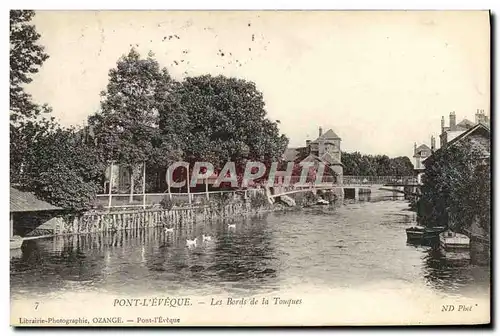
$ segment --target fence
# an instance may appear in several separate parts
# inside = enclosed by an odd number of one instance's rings
[[[220,207],[212,207],[207,205],[196,207],[194,206],[182,207],[171,209],[149,209],[101,212],[88,212],[71,220],[62,221],[55,227],[54,235],[82,234],[100,232],[118,232],[124,230],[134,230],[160,226],[173,227],[179,229],[182,225],[184,228],[189,227],[194,231],[193,223],[202,222],[251,214],[259,208],[251,209],[249,203],[230,203]]]
[[[97,206],[101,206],[105,208],[145,208],[160,205],[163,200],[169,200],[176,204],[185,204],[194,205],[207,203],[221,198],[226,197],[234,199],[246,199],[257,193],[263,193],[265,189],[248,189],[246,190],[220,191],[199,192],[191,193],[160,193],[132,194],[132,198],[130,194],[101,194],[97,195],[95,203]]]

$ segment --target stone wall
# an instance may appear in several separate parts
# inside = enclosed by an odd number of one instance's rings
[[[470,236],[470,251],[471,263],[479,265],[485,265],[490,263],[491,243],[490,237],[490,233],[485,230],[480,224],[478,219],[476,218],[473,222],[470,228],[466,233]]]

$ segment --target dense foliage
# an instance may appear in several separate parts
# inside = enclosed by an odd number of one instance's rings
[[[29,10],[11,10],[10,15],[10,176],[13,183],[19,183],[25,158],[25,153],[31,142],[49,132],[54,123],[50,117],[45,118],[45,112],[51,112],[47,106],[40,106],[33,102],[30,94],[25,91],[25,85],[32,83],[32,75],[36,74],[43,63],[49,56],[44,52],[44,47],[37,43],[40,37],[35,28],[30,22],[36,13]]]
[[[440,150],[427,160],[422,189],[422,196],[418,204],[418,211],[421,221],[428,226],[448,225],[454,230],[459,232],[470,227],[474,219],[479,219],[479,224],[485,229],[489,231],[490,223],[490,165],[488,160],[484,159],[482,152],[471,142],[464,141],[458,146],[453,146],[444,150]]]
[[[109,71],[109,80],[106,91],[101,92],[102,99],[100,111],[89,118],[89,124],[92,128],[96,144],[103,154],[104,161],[108,162],[113,161],[129,168],[131,179],[130,193],[132,198],[133,192],[140,187],[138,182],[142,179],[142,166],[145,162],[149,166],[165,165],[174,160],[180,159],[179,145],[180,139],[173,138],[171,134],[162,134],[158,128],[158,113],[170,93],[173,82],[166,68],[161,68],[151,53],[144,60],[133,48],[129,53],[118,60],[117,66]]]
[[[402,157],[390,158],[385,155],[364,155],[358,152],[351,153],[343,152],[342,155],[342,162],[345,166],[344,171],[344,175],[361,176],[413,176],[413,165],[408,157]]]
[[[102,165],[95,148],[86,145],[80,141],[80,135],[75,129],[65,129],[56,123],[50,113],[50,109],[45,106],[40,106],[33,102],[31,96],[25,92],[24,86],[32,81],[31,75],[38,73],[39,68],[48,57],[43,47],[37,44],[40,36],[30,22],[34,15],[33,11],[16,11],[10,11],[10,179],[12,184],[18,188],[34,192],[37,196],[55,205],[76,211],[87,209],[92,203],[102,175]]]
[[[81,211],[90,208],[99,189],[104,167],[95,148],[82,143],[78,134],[75,129],[67,129],[57,128],[36,141],[32,142],[25,153],[26,160],[21,182],[24,189],[30,190],[46,201],[64,208],[76,211]]]
[[[171,79],[166,69],[160,69],[159,64],[150,56],[145,59],[141,59],[138,53],[133,48],[128,54],[119,59],[117,66],[109,71],[109,80],[106,91],[101,92],[103,98],[100,111],[89,118],[89,123],[92,127],[97,144],[102,149],[106,159],[115,161],[124,164],[132,165],[148,161],[153,157],[154,149],[159,149],[154,145],[160,143],[158,128],[158,113],[162,102],[169,93],[169,87]]]
[[[119,60],[116,68],[110,70],[107,90],[102,93],[103,98],[100,111],[89,118],[89,124],[92,128],[96,142],[107,161],[112,161],[130,167],[132,178],[130,191],[133,192],[134,180],[140,171],[134,169],[145,162],[149,172],[166,168],[174,161],[182,160],[191,163],[203,161],[212,163],[217,171],[228,161],[236,162],[237,173],[241,178],[246,160],[257,160],[267,162],[280,158],[288,143],[288,139],[280,134],[276,123],[267,119],[262,95],[251,82],[222,76],[213,77],[209,75],[187,78],[181,82],[174,81],[165,68],[161,69],[151,53],[145,60],[133,48],[129,54]],[[175,179],[185,176],[185,172],[178,168],[173,175]]]
[[[33,10],[12,10],[10,13],[10,117],[11,123],[15,122],[19,122],[27,118],[33,118],[38,116],[43,110],[43,108],[32,102],[32,96],[25,91],[24,86],[32,82],[32,75],[38,73],[40,67],[49,56],[44,51],[44,47],[38,44],[40,36],[37,32],[34,25],[30,23],[35,14]]]
[[[182,141],[182,150],[185,154],[184,159],[189,162],[202,161],[211,162],[217,170],[222,168],[227,161],[240,162],[247,160],[267,162],[280,158],[288,144],[288,140],[284,135],[280,135],[277,124],[267,119],[262,93],[258,91],[254,83],[240,79],[217,76],[204,75],[204,76],[186,78],[183,82],[176,85],[160,112],[160,130],[165,134],[177,134]]]

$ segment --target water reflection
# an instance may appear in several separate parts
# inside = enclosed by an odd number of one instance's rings
[[[490,282],[490,273],[488,268],[471,265],[470,260],[467,256],[468,252],[463,252],[459,255],[453,254],[445,254],[435,245],[428,248],[426,253],[423,258],[426,272],[424,276],[428,283],[436,289],[450,293],[475,294],[489,294],[488,290]]]
[[[257,217],[195,224],[187,223],[174,227],[172,232],[167,232],[164,227],[106,233],[69,236],[27,241],[17,253],[11,251],[11,295],[55,295],[62,292],[89,290],[102,290],[120,294],[141,293],[194,293],[202,295],[224,292],[249,295],[306,284],[331,287],[353,287],[366,284],[402,281],[432,288],[437,291],[458,294],[471,290],[487,292],[489,273],[486,267],[472,267],[468,261],[449,260],[432,247],[407,245],[405,229],[415,221],[415,214],[407,210],[407,201],[374,201],[372,197],[370,201],[338,202],[331,206],[317,206],[302,210],[268,214]],[[186,248],[186,239],[196,239],[196,247]],[[203,241],[203,235],[212,236],[210,241]]]
[[[138,281],[131,287],[140,287],[142,281],[149,281],[148,287],[156,289],[166,286],[172,288],[202,288],[207,284],[233,282],[236,289],[243,283],[248,287],[257,289],[266,278],[275,276],[276,270],[273,264],[273,248],[270,233],[266,231],[266,221],[264,216],[250,220],[237,221],[235,229],[228,229],[228,222],[208,223],[196,226],[192,223],[176,227],[173,232],[166,232],[164,228],[123,231],[119,232],[56,237],[52,239],[28,240],[18,254],[11,257],[11,279],[13,290],[43,292],[63,289],[69,281],[92,282],[113,289],[121,282],[127,281],[129,287],[131,282]],[[186,248],[186,239],[196,239],[197,243],[195,248]],[[203,242],[202,235],[210,235],[213,240]]]

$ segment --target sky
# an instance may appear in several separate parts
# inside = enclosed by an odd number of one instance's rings
[[[39,11],[33,21],[41,37],[40,41],[50,56],[27,89],[37,102],[50,104],[55,117],[64,125],[84,125],[88,115],[98,112],[100,101],[99,93],[106,88],[109,70],[115,66],[118,59],[133,47],[145,58],[151,50],[162,67],[166,67],[175,79],[205,74],[233,76],[253,81],[264,96],[268,118],[280,121],[280,131],[290,138],[290,147],[303,146],[306,139],[316,139],[320,125],[325,131],[331,128],[342,138],[342,150],[393,156],[413,156],[413,143],[430,145],[430,137],[439,135],[441,117],[455,111],[458,122],[464,118],[474,121],[475,110],[483,108],[488,116],[490,109],[490,30],[488,12],[433,11],[429,12],[384,12],[298,11],[294,12],[258,11],[233,12],[185,11]]]

